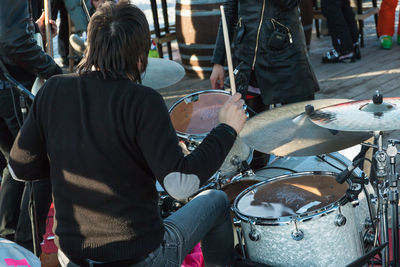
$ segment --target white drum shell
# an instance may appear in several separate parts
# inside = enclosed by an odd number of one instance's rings
[[[363,254],[362,249],[361,238],[356,228],[356,223],[355,209],[349,203],[341,208],[341,212],[347,219],[346,224],[340,227],[335,225],[334,220],[338,212],[337,210],[323,216],[318,216],[308,221],[297,223],[298,229],[302,231],[304,235],[303,239],[299,241],[294,240],[291,235],[295,228],[294,224],[274,226],[256,225],[250,226],[250,223],[242,221],[241,225],[245,241],[247,254],[251,260],[273,266],[345,266],[358,258]],[[249,237],[252,228],[260,234],[260,239],[257,241],[252,241]]]
[[[349,159],[337,152],[332,153],[321,156],[297,157],[280,157],[276,158],[269,164],[267,169],[256,171],[257,178],[261,180],[261,178],[267,179],[291,173],[288,168],[297,172],[314,171],[327,171],[339,173],[340,169],[344,169],[352,163]],[[364,235],[365,231],[366,220],[371,220],[371,216],[376,217],[377,206],[375,203],[371,203],[370,198],[376,196],[373,186],[370,184],[365,185],[365,189],[358,195],[359,205],[356,207],[355,212],[357,227],[357,231],[362,235]],[[362,172],[358,167],[353,172],[359,177],[361,177]],[[370,214],[370,208],[372,213]]]
[[[346,217],[346,224],[342,226],[335,226],[335,218],[340,211],[337,207],[313,216],[308,220],[297,222],[297,228],[305,234],[302,240],[297,241],[292,238],[292,233],[295,229],[295,224],[279,223],[274,225],[250,224],[251,218],[241,221],[242,233],[246,246],[247,254],[251,260],[273,266],[344,266],[361,257],[364,253],[363,238],[366,219],[370,219],[370,206],[373,214],[377,208],[369,203],[369,196],[375,194],[371,184],[367,184],[359,196],[359,205],[348,203],[340,208],[341,213]],[[314,155],[310,157],[298,157],[278,158],[269,165],[272,169],[261,170],[256,172],[256,177],[268,179],[291,172],[287,170],[279,169],[279,167],[291,169],[297,172],[310,171],[327,171],[339,173],[340,171]],[[338,168],[343,169],[352,163],[348,159],[338,153],[332,153],[323,158]],[[259,241],[252,241],[248,235],[253,230],[260,234]],[[355,173],[361,177],[362,171],[357,169]]]

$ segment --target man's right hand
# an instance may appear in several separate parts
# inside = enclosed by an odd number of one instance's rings
[[[211,85],[212,89],[224,89],[224,77],[225,71],[223,66],[218,64],[214,64],[211,76],[210,77]]]
[[[241,98],[241,94],[240,93],[236,93],[236,94],[230,97],[230,98],[224,105],[220,110],[218,115],[219,121],[220,123],[224,123],[230,126],[235,129],[238,134],[239,134],[243,127],[247,119],[246,112],[243,108],[244,102],[243,98],[242,100]]]

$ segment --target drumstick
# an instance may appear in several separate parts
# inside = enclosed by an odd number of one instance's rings
[[[236,92],[236,86],[233,71],[233,67],[231,53],[229,36],[227,26],[227,24],[224,11],[224,7],[222,4],[220,7],[221,13],[221,17],[225,46],[228,68],[232,94],[233,96]]]
[[[50,0],[45,0],[44,3],[45,21],[45,29],[47,45],[47,52],[52,58],[53,56],[53,51],[52,40],[51,27],[52,27],[50,23],[51,15],[51,7]]]

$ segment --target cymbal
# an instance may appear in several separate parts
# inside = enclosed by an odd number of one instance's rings
[[[150,87],[154,89],[159,89],[167,87],[175,84],[181,80],[185,76],[185,71],[183,67],[178,63],[174,61],[168,59],[158,58],[148,58],[148,64],[146,70],[142,75],[142,84],[146,86]]]
[[[381,104],[376,103],[372,100],[367,100],[353,101],[345,103],[329,106],[316,111],[310,116],[312,122],[321,127],[335,130],[346,131],[383,131],[400,130],[400,97],[393,97],[391,98],[382,98],[383,102]]]
[[[286,105],[262,112],[248,120],[240,134],[242,141],[256,150],[278,156],[308,156],[329,153],[344,149],[360,143],[370,137],[370,133],[360,132],[347,132],[335,131],[320,127],[312,123],[305,111],[305,105],[313,105],[315,109],[349,101],[346,99],[322,99],[318,100],[306,101]]]

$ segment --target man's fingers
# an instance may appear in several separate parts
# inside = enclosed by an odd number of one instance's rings
[[[224,89],[224,84],[223,79],[220,79],[219,82],[219,89]]]
[[[240,100],[241,98],[241,94],[237,92],[238,93],[236,93],[231,97],[231,101],[234,103]]]
[[[210,80],[212,89],[217,89],[217,82],[215,78],[211,77]]]

